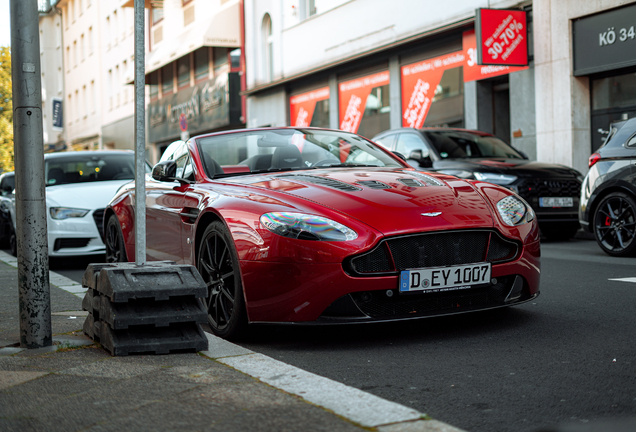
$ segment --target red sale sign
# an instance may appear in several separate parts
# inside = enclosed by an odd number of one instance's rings
[[[513,66],[503,66],[481,65],[477,64],[477,49],[475,31],[470,30],[463,33],[463,52],[466,60],[463,69],[464,82],[469,82],[502,75],[522,70],[528,69],[528,66],[519,67]]]
[[[389,72],[385,71],[348,81],[343,82],[339,84],[339,121],[341,130],[356,133],[360,125],[361,120],[365,110],[367,99],[373,88],[389,84]]]
[[[290,126],[303,127],[310,126],[317,101],[328,100],[330,95],[329,91],[329,87],[324,87],[319,89],[290,97]]]
[[[528,66],[528,46],[526,12],[517,10],[489,9],[478,9],[476,14],[477,62],[480,65],[523,66]]]
[[[402,81],[402,123],[403,127],[421,128],[423,125],[434,98],[435,92],[441,80],[445,70],[464,65],[465,59],[463,52],[457,52],[437,57],[401,67]]]

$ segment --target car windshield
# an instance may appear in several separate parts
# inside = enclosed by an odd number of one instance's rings
[[[493,158],[524,159],[522,155],[513,148],[498,138],[491,136],[483,136],[466,131],[423,131],[424,135],[435,148],[442,159],[469,158]]]
[[[134,159],[134,154],[85,154],[78,153],[45,159],[46,186],[51,186],[55,185],[88,182],[133,179],[135,174]],[[148,165],[145,172],[149,172]]]
[[[270,129],[216,135],[197,139],[200,154],[209,177],[219,176],[318,168],[358,166],[387,167],[402,167],[397,161],[371,142],[357,135],[344,132],[304,129]],[[214,168],[218,164],[224,173]]]

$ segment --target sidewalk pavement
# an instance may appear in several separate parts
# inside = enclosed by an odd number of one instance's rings
[[[53,346],[34,350],[19,348],[20,331],[16,261],[0,251],[0,431],[191,431],[303,431],[458,432],[456,428],[428,418],[417,411],[299,369],[209,335],[209,350],[200,353],[114,357],[83,334],[82,327],[86,314],[81,307],[82,289],[70,280],[52,273],[51,299]]]

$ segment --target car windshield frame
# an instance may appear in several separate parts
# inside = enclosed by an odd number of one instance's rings
[[[131,181],[135,179],[135,159],[133,153],[90,153],[77,153],[45,158],[45,187],[73,184],[90,183],[109,181],[120,181],[124,180]],[[146,160],[146,173],[150,173],[152,169]]]
[[[380,167],[403,168],[397,158],[367,139],[355,134],[340,131],[306,128],[274,128],[232,132],[196,137],[195,143],[207,176],[212,179],[233,176],[303,170],[357,167]]]
[[[426,139],[437,153],[441,160],[464,159],[491,159],[495,158],[512,159],[518,159],[522,160],[526,158],[511,146],[502,140],[492,135],[482,135],[473,133],[469,131],[445,130],[423,130],[422,133]]]

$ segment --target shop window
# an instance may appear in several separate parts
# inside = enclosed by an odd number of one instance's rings
[[[592,80],[592,96],[593,110],[623,107],[636,105],[636,72],[622,75]]]
[[[430,109],[424,122],[424,126],[436,126],[463,127],[464,101],[463,94],[464,87],[462,66],[445,70],[437,87],[436,87]]]
[[[228,66],[228,48],[213,48],[214,62],[214,75],[221,74],[227,72]]]
[[[321,127],[328,128],[330,127],[329,108],[329,99],[316,102],[315,109],[311,120],[310,127]]]
[[[174,85],[173,81],[174,77],[173,64],[168,64],[170,65],[165,66],[161,69],[162,91],[163,95],[167,94],[172,93],[174,89]]]
[[[235,49],[230,52],[230,65],[232,70],[239,69],[240,69],[241,65],[241,49]]]
[[[209,74],[209,47],[204,47],[195,51],[194,54],[195,80],[197,81],[208,78]]]
[[[149,95],[151,99],[153,99],[158,98],[159,94],[158,76],[158,72],[157,71],[150,73],[147,79],[147,83],[149,87]]]
[[[360,126],[357,133],[363,136],[370,138],[381,132],[390,128],[390,117],[389,84],[373,88],[367,98],[366,104],[363,116],[360,122]]]
[[[163,8],[153,8],[152,11],[152,24],[154,25],[158,23],[163,20],[164,15],[164,11]]]
[[[186,55],[178,60],[177,63],[178,88],[182,88],[190,85],[190,56]]]

